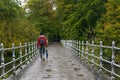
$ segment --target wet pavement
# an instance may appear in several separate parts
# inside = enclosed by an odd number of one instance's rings
[[[24,72],[22,76],[19,80],[95,80],[95,79],[91,72],[90,72],[80,64],[78,60],[75,59],[75,58],[69,49],[65,48],[58,44],[53,44],[48,47],[49,55],[48,61],[42,62],[41,62],[39,57],[36,62],[28,69]]]

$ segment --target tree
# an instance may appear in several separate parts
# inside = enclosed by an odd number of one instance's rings
[[[32,35],[34,35],[35,36],[37,31],[34,30],[36,30],[30,22],[28,22],[25,16],[25,12],[23,8],[19,6],[17,2],[15,2],[12,0],[0,0],[0,18],[1,16],[0,21],[0,43],[4,43],[5,47],[10,47],[12,43],[19,44],[19,42],[23,42],[33,40],[34,38],[35,37],[31,36],[31,34],[25,35],[27,33],[33,32]],[[23,21],[27,23],[25,23],[21,22]],[[32,37],[33,39],[30,38]]]
[[[119,10],[120,12],[120,8],[119,4],[120,6],[120,1],[116,0],[118,1],[107,0],[109,1],[105,4],[106,8],[106,13],[102,15],[101,19],[98,21],[96,29],[100,34],[97,35],[97,39],[99,39],[105,41],[105,44],[107,42],[109,45],[114,39],[118,44],[120,42],[119,37],[120,37],[119,34],[120,17]],[[106,39],[109,39],[109,42],[108,40],[106,41]],[[119,44],[118,46],[120,46]]]
[[[38,28],[39,31],[45,33],[48,37],[52,35],[56,34],[56,28],[57,30],[55,15],[56,15],[54,10],[53,9],[52,4],[48,1],[50,0],[30,0],[28,3],[27,7],[29,8],[31,12],[30,11],[30,16],[28,16],[28,19],[33,23],[36,28]]]
[[[97,23],[96,30],[98,33],[96,37],[96,42],[100,41],[100,40],[104,42],[105,45],[109,45],[110,47],[112,45],[112,41],[115,41],[116,43],[115,45],[119,47],[120,45],[120,38],[119,40],[120,36],[119,34],[120,32],[120,12],[119,14],[120,10],[120,1],[118,0],[114,1],[112,0],[108,0],[105,5],[106,6],[106,10],[105,14],[103,14],[99,21]],[[110,61],[111,59],[111,52],[109,50],[105,50],[104,56],[105,55]],[[116,62],[119,62],[120,63],[119,59],[120,55],[119,56],[119,51],[116,51],[116,55],[115,53],[116,57]]]
[[[64,0],[57,0],[57,15],[59,23],[61,23],[60,26],[62,27],[61,36],[64,36],[67,40],[68,38],[71,39],[94,39],[94,37],[89,37],[91,36],[95,36],[95,29],[94,31],[96,24],[97,20],[100,18],[102,13],[104,13],[105,9],[104,6],[105,0],[84,0],[86,1],[81,0],[77,1],[79,0],[70,0],[72,1]]]

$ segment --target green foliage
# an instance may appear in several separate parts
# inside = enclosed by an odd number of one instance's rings
[[[57,20],[59,21],[60,25],[62,28],[61,34],[64,38],[69,39],[87,39],[91,40],[89,39],[94,39],[95,35],[95,31],[94,29],[96,25],[97,20],[100,18],[102,13],[104,13],[105,10],[104,5],[105,1],[99,0],[88,0],[82,1],[84,0],[79,1],[73,0],[70,1],[66,0],[58,0],[57,3],[58,3],[57,6],[58,4],[57,11]],[[77,34],[72,34],[75,33]],[[94,37],[91,37],[92,36]]]
[[[4,43],[4,46],[7,47],[11,47],[12,43],[14,43],[18,45],[20,42],[31,41],[34,39],[36,34],[38,34],[37,29],[27,20],[25,16],[25,12],[23,8],[20,7],[17,3],[17,2],[12,1],[14,0],[0,0],[0,43]]]
[[[106,10],[105,14],[102,14],[102,16],[98,22],[97,21],[96,32],[97,32],[96,39],[95,38],[96,42],[101,41],[105,42],[104,43],[104,45],[108,45],[110,46],[112,45],[112,41],[115,41],[116,45],[115,43],[115,46],[120,47],[120,38],[119,40],[120,36],[119,34],[120,32],[120,19],[119,21],[120,17],[120,12],[119,14],[120,10],[120,1],[118,0],[113,1],[115,0],[108,0],[105,5],[106,9]],[[110,55],[111,50],[106,50],[104,54],[110,61],[111,58],[111,53]],[[119,58],[120,54],[119,56],[119,51],[115,51],[115,55],[116,55],[115,59],[117,63],[120,63]]]
[[[117,46],[120,46],[119,44],[120,42],[119,38],[120,36],[119,37],[120,29],[119,31],[120,27],[119,25],[120,25],[119,17],[120,19],[120,13],[119,15],[120,9],[120,1],[107,0],[109,1],[105,4],[106,8],[106,13],[102,15],[101,19],[98,21],[97,25],[96,30],[98,33],[96,39],[98,40],[102,40],[103,41],[108,45],[110,45],[112,41],[115,41],[117,44]],[[107,39],[109,40],[106,40]]]
[[[46,34],[46,37],[47,35],[50,40],[51,38],[50,39],[51,35],[57,34],[58,31],[56,31],[58,28],[56,22],[57,24],[55,16],[56,14],[54,10],[52,8],[52,4],[48,2],[50,1],[48,0],[30,0],[28,3],[27,8],[29,8],[31,10],[30,15],[31,16],[28,16],[29,21],[33,24],[34,24],[34,26],[39,30],[37,31],[42,32]]]

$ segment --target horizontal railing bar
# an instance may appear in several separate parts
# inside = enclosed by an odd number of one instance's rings
[[[88,59],[87,60],[91,63],[91,61],[92,60]]]
[[[24,60],[23,63],[27,62],[29,60]]]
[[[21,59],[21,57],[17,58],[16,57],[15,62]]]
[[[114,75],[120,78],[120,74],[119,76],[117,73],[114,73]]]
[[[93,45],[95,47],[100,47],[100,45]],[[90,45],[92,46],[92,44]]]
[[[93,56],[93,57],[99,60],[100,60],[100,57],[98,57],[94,55]]]
[[[112,49],[112,47],[110,46],[102,46],[100,47],[105,48]]]
[[[4,73],[6,74],[3,75],[6,75],[12,71],[13,71],[13,68],[11,69]]]
[[[113,49],[120,50],[120,48],[118,47],[113,47],[115,48]]]
[[[4,51],[8,50],[12,50],[12,48],[5,48],[3,49]]]
[[[24,46],[20,46],[14,47],[14,49],[24,48],[25,47],[32,46],[32,44]],[[8,50],[12,50],[13,48],[12,47],[10,48],[4,48],[4,51]],[[2,50],[1,48],[0,51]]]
[[[102,62],[103,61],[107,63],[111,64],[111,62],[102,58]]]
[[[85,58],[86,60],[91,62],[91,60],[87,58]]]
[[[90,57],[92,56],[91,53],[86,54]]]
[[[99,67],[101,66],[97,63],[95,62],[91,62],[93,63],[97,66]]]
[[[5,75],[1,74],[3,75],[0,75],[0,79],[1,78]]]
[[[120,65],[119,65],[115,63],[113,63],[113,65],[120,68]]]
[[[30,54],[26,54],[21,57],[23,58],[25,57]]]
[[[10,61],[10,62],[3,64],[6,66],[14,62],[15,61]]]
[[[120,65],[115,63],[115,52],[116,50],[120,50],[120,49],[119,47],[115,47],[115,42],[113,41],[111,46],[106,46],[102,44],[102,42],[101,40],[99,46],[98,44],[94,44],[94,41],[91,42],[93,43],[91,43],[87,41],[72,40],[66,41],[68,40],[63,40],[63,43],[65,43],[65,45],[73,49],[75,53],[79,55],[80,60],[87,62],[90,62],[93,66],[95,65],[99,67],[99,71],[101,71],[103,69],[105,71],[106,71],[111,74],[111,80],[113,80],[115,77],[116,76],[120,78],[120,75],[116,73],[115,74],[115,69],[114,69],[115,67],[120,68]],[[103,58],[103,50],[106,49],[112,49],[110,50],[112,54],[111,55],[111,61],[108,60]],[[104,67],[103,64],[104,63],[105,63],[109,64],[111,68],[110,70]],[[100,48],[96,50],[98,50],[99,51],[99,55],[98,56],[96,55],[95,54],[96,51],[95,50],[97,49],[94,48]],[[98,60],[96,64],[95,60]],[[100,80],[101,80],[101,76],[100,75]],[[98,73],[101,74],[101,73],[102,72]],[[89,49],[90,47],[90,51]]]
[[[110,73],[111,73],[111,71],[102,66],[102,69]]]
[[[21,62],[20,64],[16,65],[16,68],[19,68],[21,66]]]

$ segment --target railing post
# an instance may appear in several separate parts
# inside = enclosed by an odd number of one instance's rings
[[[73,45],[73,39],[72,41],[72,47]]]
[[[79,39],[77,44],[78,48],[78,60],[79,58]]]
[[[31,55],[30,46],[30,41],[28,44],[28,56],[30,62],[30,53]]]
[[[32,58],[32,42],[30,42],[30,61],[33,61],[31,60]]]
[[[99,74],[99,79],[102,80],[101,78],[102,72],[102,60],[103,50],[102,48],[103,44],[102,46],[103,42],[101,40],[100,42],[100,61]]]
[[[92,41],[92,45],[91,58],[91,66],[93,72],[94,66],[94,41]]]
[[[74,40],[72,40],[72,44],[73,50],[74,52]]]
[[[2,51],[1,56],[1,60],[2,72],[2,80],[5,80],[5,70],[4,57],[4,46],[2,42],[1,44],[1,53]]]
[[[77,53],[76,54],[77,51],[77,45],[76,47],[77,41],[75,40],[74,44],[75,50],[76,55]]]
[[[66,39],[65,42],[65,47],[67,43],[66,44]]]
[[[75,39],[73,43],[74,47],[75,49]]]
[[[114,68],[115,58],[115,48],[114,50],[115,46],[115,42],[113,40],[112,45],[112,58],[111,56],[112,60],[111,65],[111,71],[112,69],[111,74],[111,80],[115,80],[114,72]]]
[[[77,46],[78,48],[77,44],[77,40],[75,40],[75,48],[76,56],[78,55],[77,52],[78,54],[77,48],[78,50]]]
[[[35,47],[35,42],[33,42],[33,57],[35,57],[35,48],[34,45]]]
[[[34,51],[33,48],[34,50],[34,45],[32,41],[32,58],[33,60]]]
[[[77,40],[75,40],[75,51],[77,57]]]
[[[74,39],[73,41],[73,53],[74,51]]]
[[[37,54],[35,54],[38,59],[39,57],[39,49],[38,49],[36,44],[38,43],[36,41],[35,44],[35,49]]]
[[[22,67],[22,46],[20,42],[20,64]]]
[[[78,58],[78,52],[79,54],[78,49],[78,40],[76,40],[76,54]]]
[[[27,65],[27,43],[25,41],[25,59]]]
[[[32,42],[30,42],[30,61],[32,61]]]
[[[77,49],[78,51],[78,44],[77,46],[78,42],[79,41],[75,40],[76,41],[75,46],[76,44],[76,53],[78,53]]]
[[[36,57],[37,50],[36,43],[34,40],[34,56]],[[37,53],[37,55],[38,55],[38,54]]]
[[[80,48],[81,43],[80,40],[78,44],[79,46],[79,60],[81,61],[80,57],[81,59],[81,48],[80,50],[81,46]]]
[[[88,62],[88,41],[86,41],[86,65]]]
[[[84,58],[84,41],[82,41],[82,62]]]
[[[15,74],[15,69],[16,71],[15,64],[15,51],[14,44],[12,44],[12,55],[13,67],[13,74]]]

